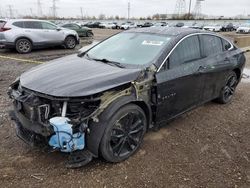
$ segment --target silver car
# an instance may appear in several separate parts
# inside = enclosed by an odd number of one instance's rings
[[[30,19],[14,19],[12,20],[0,20],[0,45],[6,48],[14,48],[20,53],[29,53],[33,49],[37,48],[41,48],[53,46],[64,45],[68,49],[74,49],[79,42],[79,36],[75,31],[59,27],[50,22],[46,21]]]

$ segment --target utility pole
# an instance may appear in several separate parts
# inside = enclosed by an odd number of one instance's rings
[[[201,17],[202,11],[202,2],[206,1],[204,0],[196,0],[196,2],[194,10],[194,14],[196,19],[199,19]]]
[[[37,15],[38,17],[42,17],[43,16],[42,9],[41,1],[39,0],[37,0]]]
[[[33,12],[31,7],[30,10],[31,17],[33,17]]]
[[[14,18],[13,11],[13,6],[12,5],[8,5],[8,9],[10,18]]]
[[[81,15],[82,21],[84,18],[83,13],[83,9],[84,8],[80,7]]]
[[[192,0],[190,0],[189,5],[188,18],[189,19],[190,19],[191,13]]]
[[[130,2],[128,2],[128,20],[130,20],[130,14],[131,6]]]
[[[0,5],[0,18],[4,17],[3,16],[2,7]]]
[[[59,1],[57,0],[52,0],[53,4],[52,5],[52,14],[54,19],[55,19],[57,15],[56,10],[57,9],[59,8],[56,6],[56,1]]]
[[[184,0],[177,0],[176,3],[175,10],[175,14],[179,19],[182,15],[183,17],[186,13],[186,1]]]

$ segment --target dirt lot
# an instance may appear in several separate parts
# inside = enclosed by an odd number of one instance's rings
[[[6,94],[8,86],[13,80],[23,72],[36,65],[0,58],[0,183],[0,187],[47,187],[49,186],[60,187],[176,187],[181,188],[192,187],[212,187],[220,188],[231,187],[235,188],[240,187],[246,188],[250,186],[250,83],[244,82],[240,84],[234,99],[232,103],[227,105],[219,105],[214,103],[210,103],[184,115],[163,128],[157,132],[149,132],[146,137],[142,147],[140,151],[128,160],[119,164],[109,164],[104,162],[100,159],[95,160],[87,166],[77,170],[70,170],[65,168],[64,164],[66,157],[59,153],[44,153],[38,150],[33,150],[18,139],[15,135],[14,126],[8,116],[8,111],[11,110],[11,103]],[[55,48],[57,49],[42,50],[33,52],[27,55],[19,55],[12,51],[1,50],[0,55],[4,55],[19,58],[27,58],[35,60],[43,61],[56,58],[67,54],[77,52]],[[95,30],[96,38],[101,39],[117,31]],[[250,68],[250,54],[247,54],[248,64],[248,68]]]

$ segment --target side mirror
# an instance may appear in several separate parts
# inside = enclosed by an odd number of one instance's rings
[[[59,27],[55,29],[58,31],[60,31],[63,30]]]

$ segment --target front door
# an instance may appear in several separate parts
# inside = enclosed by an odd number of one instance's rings
[[[47,43],[58,44],[62,43],[64,41],[65,37],[63,30],[57,30],[57,26],[54,25],[46,22],[41,22],[43,30],[44,38],[46,39]]]
[[[204,61],[201,57],[200,45],[198,36],[190,36],[182,41],[175,49],[170,55],[165,67],[156,74],[157,86],[157,121],[167,120],[172,118],[199,104],[203,94],[204,78],[201,73],[203,69],[203,65]]]

